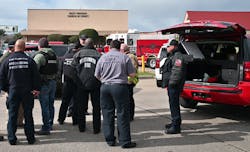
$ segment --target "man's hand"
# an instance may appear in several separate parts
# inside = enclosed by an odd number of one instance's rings
[[[40,91],[34,90],[33,89],[32,93],[34,97],[37,97],[40,93]]]

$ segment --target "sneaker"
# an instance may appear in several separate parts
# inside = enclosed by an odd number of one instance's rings
[[[121,146],[121,147],[125,149],[130,148],[132,148],[136,147],[136,143],[134,142],[131,142],[127,143]]]
[[[50,135],[50,131],[48,131],[40,129],[40,130],[35,132],[36,134],[41,135]]]

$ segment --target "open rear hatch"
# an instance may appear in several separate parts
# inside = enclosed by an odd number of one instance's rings
[[[228,34],[237,36],[244,35],[246,34],[246,30],[243,27],[236,23],[231,22],[215,21],[194,21],[194,22],[178,24],[169,28],[160,30],[161,33],[162,31],[162,34],[171,34],[190,35],[203,35],[201,34],[209,35],[206,33],[223,34]]]
[[[204,46],[208,45],[217,45],[217,49],[213,51],[221,55],[223,53],[219,51],[224,49],[224,51],[229,53],[228,48],[220,48],[227,46],[240,47],[236,42],[235,38],[239,38],[243,35],[245,35],[246,31],[243,27],[238,24],[230,22],[214,21],[195,21],[197,22],[184,23],[176,25],[166,29],[160,30],[163,34],[179,34],[181,39],[181,45],[182,51],[188,54],[193,56],[193,61],[188,63],[187,79],[186,83],[200,85],[213,86],[234,87],[238,82],[238,78],[239,68],[237,59],[234,61],[230,61],[226,58],[220,59],[215,57],[207,56],[208,52],[204,51]],[[235,51],[234,50],[235,54],[240,52]],[[232,39],[228,40],[229,36]],[[217,43],[219,44],[212,44]]]

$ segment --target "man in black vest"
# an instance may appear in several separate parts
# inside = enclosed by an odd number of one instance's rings
[[[167,58],[161,70],[162,71],[163,83],[162,87],[167,87],[168,92],[170,109],[172,121],[171,124],[168,124],[164,127],[166,127],[165,133],[168,134],[177,134],[181,132],[181,127],[180,129],[181,123],[181,116],[180,112],[179,99],[180,93],[181,93],[185,82],[186,66],[183,55],[178,49],[178,41],[174,40],[172,40],[167,48]]]
[[[42,111],[43,123],[42,127],[39,131],[35,132],[40,135],[49,135],[52,128],[54,117],[54,101],[56,89],[56,78],[58,67],[58,63],[57,58],[54,52],[49,46],[48,40],[45,38],[41,38],[38,43],[38,49],[39,49],[38,53],[34,56],[34,60],[36,63],[42,80],[42,84],[41,91],[39,97],[40,102]]]
[[[67,110],[71,101],[72,103],[72,119],[73,125],[77,124],[77,114],[76,103],[75,103],[77,99],[76,92],[77,94],[77,79],[74,68],[71,66],[72,60],[73,62],[73,57],[80,49],[81,45],[79,41],[78,40],[75,44],[74,48],[73,48],[67,52],[66,53],[64,56],[63,69],[63,88],[62,101],[59,112],[58,120],[59,124],[63,124],[66,117]]]
[[[100,57],[100,53],[94,48],[93,39],[89,38],[85,40],[85,46],[78,52],[74,55],[74,58],[72,62],[72,66],[76,69],[78,77],[80,81],[78,87],[78,98],[77,102],[78,112],[78,125],[80,133],[85,131],[86,123],[86,119],[85,112],[88,102],[88,98],[90,93],[93,110],[93,126],[94,134],[96,134],[100,132],[101,123],[100,104],[100,81],[95,78],[94,74],[95,68],[98,60]]]

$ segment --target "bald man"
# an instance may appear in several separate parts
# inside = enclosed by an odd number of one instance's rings
[[[36,63],[34,62],[32,58],[28,57],[24,52],[25,48],[25,42],[20,39],[15,42],[15,51],[9,55],[9,57],[5,59],[0,68],[0,89],[4,88],[8,88],[8,99],[6,102],[9,117],[7,126],[8,136],[8,140],[11,145],[17,145],[16,129],[17,131],[17,122],[18,108],[21,102],[24,109],[24,114],[25,122],[24,129],[27,140],[29,144],[34,144],[35,140],[34,131],[34,123],[32,114],[32,110],[34,105],[34,96],[37,96],[39,94],[40,86],[40,78],[39,73],[37,69]]]

